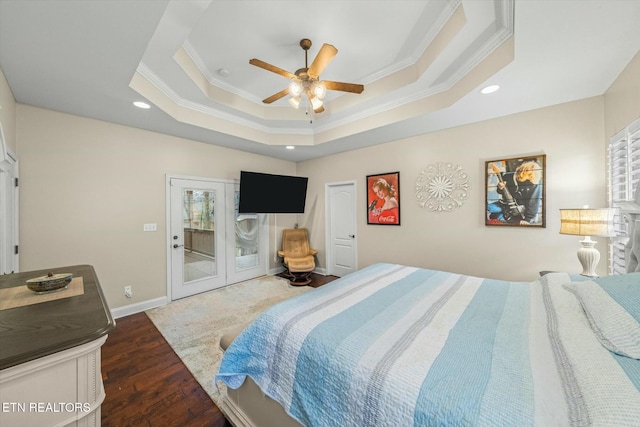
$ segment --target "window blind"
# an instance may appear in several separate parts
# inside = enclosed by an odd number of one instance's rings
[[[637,187],[640,182],[640,118],[611,138],[608,149],[609,165],[609,181],[608,190],[610,207],[621,207],[625,202],[632,201]],[[629,238],[628,231],[628,225],[620,213],[614,219],[614,224],[616,235],[611,241],[609,253],[609,275],[626,273],[625,252],[625,246]]]

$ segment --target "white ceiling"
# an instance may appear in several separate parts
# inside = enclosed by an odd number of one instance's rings
[[[289,160],[300,161],[486,119],[603,94],[639,49],[640,0],[423,0],[365,1],[133,0],[0,0],[0,65],[18,102]],[[302,37],[314,41],[308,57],[310,64],[323,43],[333,44],[339,52],[321,75],[321,79],[365,84],[362,95],[332,92],[325,98],[326,111],[318,115],[290,107],[286,98],[266,106],[261,100],[287,87],[286,78],[248,64],[255,57],[291,72],[304,66],[304,53],[298,44]],[[502,90],[490,95],[479,95],[479,89],[495,82]],[[131,106],[135,100],[147,100],[153,107],[144,111]],[[297,145],[294,150],[286,150],[285,144]]]

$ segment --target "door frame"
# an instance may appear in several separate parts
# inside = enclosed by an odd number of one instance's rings
[[[165,174],[165,239],[166,261],[166,282],[167,302],[173,301],[172,288],[172,269],[171,258],[172,254],[171,211],[171,179],[191,180],[196,181],[221,183],[226,185],[227,184],[237,184],[239,180],[227,179],[219,179],[204,177],[180,175],[176,174]],[[268,273],[269,248],[267,243],[267,249],[263,255],[264,259],[262,260],[265,264]],[[269,232],[269,223],[266,219],[267,236]],[[223,228],[226,234],[226,223]]]
[[[357,230],[357,183],[355,180],[334,182],[330,183],[325,183],[325,255],[326,275],[334,274],[330,260],[332,259],[333,251],[333,247],[331,243],[331,217],[330,213],[331,209],[330,188],[345,185],[353,185],[354,194],[353,220]],[[353,242],[354,258],[354,269],[358,269],[357,231],[356,232],[356,237]]]
[[[0,168],[8,173],[8,177],[14,182],[4,182],[5,185],[0,188],[0,213],[4,218],[4,213],[11,209],[10,221],[0,218],[0,248],[1,246],[0,255],[3,259],[0,262],[0,275],[6,273],[19,273],[19,188],[18,184],[19,170],[17,157],[4,148],[5,152],[0,154],[5,157],[0,159]],[[0,125],[0,139],[3,139],[2,130]],[[10,194],[4,194],[5,189],[9,189]],[[0,141],[0,145],[4,145],[4,141]],[[5,262],[11,266],[5,265]]]

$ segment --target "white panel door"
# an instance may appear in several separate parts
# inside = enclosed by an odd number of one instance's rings
[[[328,250],[327,273],[342,277],[356,270],[357,266],[356,253],[356,195],[354,182],[327,184],[326,188],[327,200],[327,210]]]

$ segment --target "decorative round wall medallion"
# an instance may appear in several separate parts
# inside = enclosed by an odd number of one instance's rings
[[[469,191],[470,187],[468,174],[463,170],[461,166],[450,163],[436,163],[427,166],[419,172],[416,182],[416,196],[420,206],[425,207],[433,211],[450,211],[463,205],[463,201],[469,197]]]

